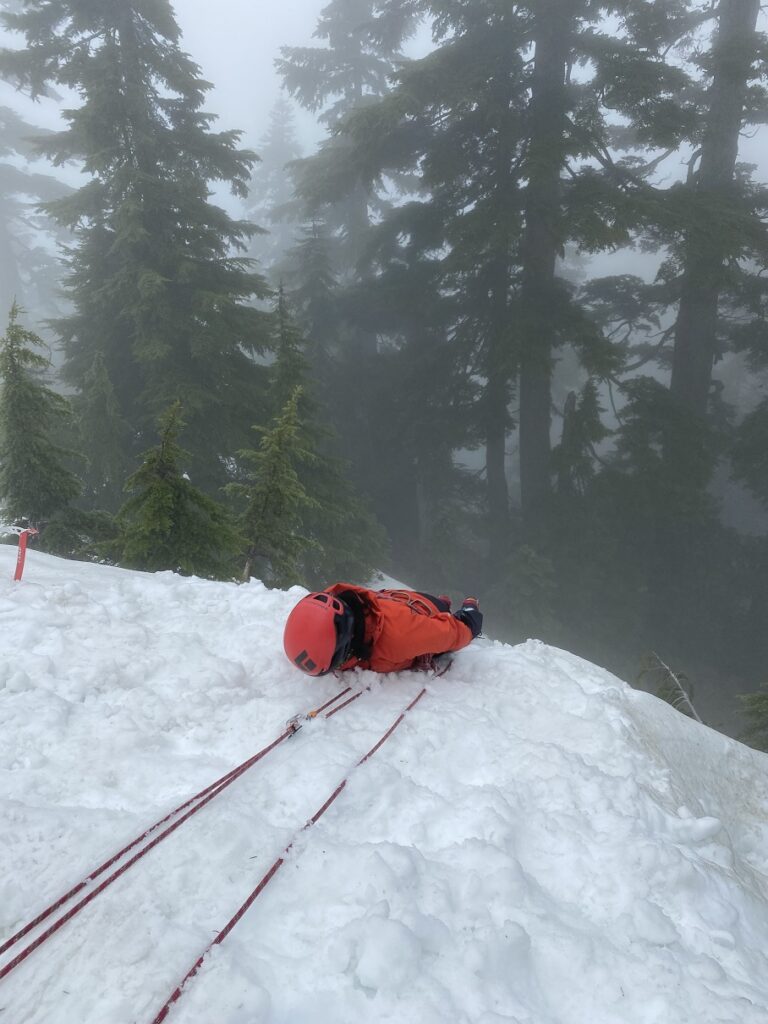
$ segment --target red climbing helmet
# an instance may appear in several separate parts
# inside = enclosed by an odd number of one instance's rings
[[[347,661],[350,656],[354,627],[354,618],[350,609],[339,599],[326,592],[316,592],[305,596],[292,610],[287,620],[284,633],[284,647],[287,657],[305,673],[315,676],[323,675]]]

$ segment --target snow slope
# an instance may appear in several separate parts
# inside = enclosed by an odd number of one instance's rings
[[[168,838],[0,983],[2,1024],[149,1024],[189,967],[293,837],[297,838],[284,866],[226,940],[212,952],[167,1018],[174,1024],[348,1024],[371,1021],[408,1024],[764,1024],[768,1019],[768,758],[679,715],[672,708],[576,657],[532,641],[514,648],[481,639],[459,655],[447,677],[427,681],[428,693],[371,761],[354,768],[425,682],[424,675],[353,676],[353,686],[373,689],[332,719],[311,722]],[[15,551],[0,545],[0,941],[153,821],[276,737],[288,717],[333,695],[341,685],[333,677],[311,682],[285,661],[281,648],[282,622],[301,591],[269,592],[256,581],[242,587],[56,560],[32,551],[22,584],[11,583]],[[348,772],[349,785],[310,831],[298,831]]]

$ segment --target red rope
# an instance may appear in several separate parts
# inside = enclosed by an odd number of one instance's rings
[[[0,946],[0,955],[8,950],[130,851],[159,828],[194,803],[189,811],[158,835],[117,870],[89,893],[0,969],[0,980],[9,974],[33,952],[113,882],[159,843],[205,806],[259,761],[295,732],[294,728],[287,728],[277,739],[167,814],[152,825],[29,922]],[[320,707],[308,713],[307,717],[316,717],[350,691],[351,687],[347,687]]]
[[[206,947],[153,1020],[151,1024],[161,1024],[166,1018],[172,1006],[182,995],[185,985],[197,973],[205,958],[214,946],[220,945],[245,914],[282,865],[295,840],[292,840],[263,876],[248,897],[224,927]],[[401,723],[407,714],[427,692],[424,687],[403,711],[374,746],[356,763],[355,767],[361,766],[375,754]],[[322,805],[300,830],[302,832],[313,826],[334,802],[346,786],[349,776],[346,776],[338,785]]]
[[[368,688],[364,690],[359,691],[328,713],[325,717],[330,718],[338,712],[342,710],[360,697],[366,692]]]

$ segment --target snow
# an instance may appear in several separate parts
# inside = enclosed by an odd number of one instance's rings
[[[303,590],[269,591],[256,581],[240,586],[63,561],[31,551],[22,583],[11,583],[16,550],[0,545],[0,939],[4,939],[155,820],[275,738],[291,715],[326,701],[345,684],[372,689],[336,716],[308,723],[121,877],[0,983],[0,1020],[13,1024],[149,1024],[191,965],[292,840],[285,864],[224,942],[213,949],[168,1016],[172,1024],[353,1024],[361,1021],[430,1024],[762,1024],[768,1019],[768,759],[697,723],[591,664],[532,640],[515,648],[481,638],[459,654],[446,677],[359,675],[310,681],[287,662],[281,648],[282,623]],[[373,758],[355,767],[426,682],[428,693]],[[346,775],[348,786],[313,828],[301,829]]]

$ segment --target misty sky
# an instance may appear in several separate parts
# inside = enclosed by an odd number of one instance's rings
[[[204,107],[219,116],[218,129],[236,128],[244,132],[243,144],[255,149],[267,128],[270,111],[280,91],[280,82],[273,63],[283,45],[310,45],[318,17],[327,0],[215,0],[175,0],[173,6],[183,34],[183,47],[201,67],[203,76],[214,85]],[[46,109],[28,104],[5,83],[0,83],[0,101],[21,109],[34,124],[57,127],[58,111],[53,104]],[[768,172],[768,147],[764,131],[757,137],[742,139],[741,158],[757,163]],[[296,108],[297,128],[307,149],[311,149],[323,134],[311,115]],[[428,49],[428,33],[424,31],[421,38],[410,51]],[[761,29],[768,30],[768,11],[762,10],[760,17]],[[10,45],[20,45],[17,36]]]
[[[200,66],[203,75],[214,87],[206,98],[205,108],[219,117],[214,129],[240,129],[243,133],[242,145],[257,150],[268,125],[270,112],[280,92],[281,82],[275,71],[274,62],[282,46],[310,45],[318,17],[328,0],[213,0],[177,0],[172,4],[183,35],[182,46]],[[14,91],[10,85],[0,82],[0,102],[15,108],[33,124],[53,128],[60,127],[60,104],[45,102],[33,104]],[[768,180],[768,132],[764,130],[743,136],[739,159],[759,165],[758,180]],[[324,133],[310,114],[294,106],[297,130],[306,152],[311,152]],[[676,155],[664,168],[661,176],[667,182],[685,174],[682,156]],[[407,48],[412,56],[430,49],[429,33],[426,27]],[[59,168],[58,175],[74,186],[81,184],[81,175],[76,167]],[[215,190],[217,200],[227,206],[233,205],[227,191]],[[0,43],[20,46],[20,38],[0,34]],[[768,10],[760,13],[760,29],[768,30]]]
[[[310,45],[318,15],[329,0],[241,0],[176,0],[174,5],[178,22],[184,34],[183,46],[201,66],[204,76],[216,86],[208,97],[206,108],[220,116],[219,128],[239,128],[245,132],[244,143],[258,151],[258,144],[268,125],[269,113],[280,91],[280,81],[274,70],[274,61],[283,45]],[[742,139],[739,159],[756,163],[762,170],[761,178],[768,177],[768,142],[764,131]],[[296,124],[305,147],[310,150],[323,135],[311,115],[296,108]],[[683,167],[667,166],[666,174],[675,177],[685,173]],[[768,11],[762,10],[760,16],[760,29],[768,31]],[[420,45],[428,45],[425,32]]]
[[[270,111],[280,91],[280,81],[274,69],[274,62],[282,45],[305,45],[310,43],[319,13],[329,0],[213,0],[175,0],[173,7],[183,34],[182,47],[201,66],[203,76],[215,86],[206,99],[205,109],[220,116],[214,130],[235,128],[244,131],[243,144],[255,149],[268,125]],[[60,128],[59,105],[50,102],[32,103],[5,82],[0,82],[0,102],[19,110],[32,124],[52,128]],[[309,149],[322,135],[311,115],[297,109],[296,126]],[[0,31],[0,45],[20,46],[21,37]]]
[[[279,93],[280,85],[273,63],[282,45],[305,45],[310,43],[319,13],[328,0],[244,0],[175,0],[174,6],[178,22],[183,32],[183,47],[201,66],[204,77],[216,86],[205,106],[220,117],[218,128],[239,128],[246,133],[245,142],[254,147],[267,128],[269,113]],[[318,138],[311,116],[299,113],[296,120],[303,137]]]

